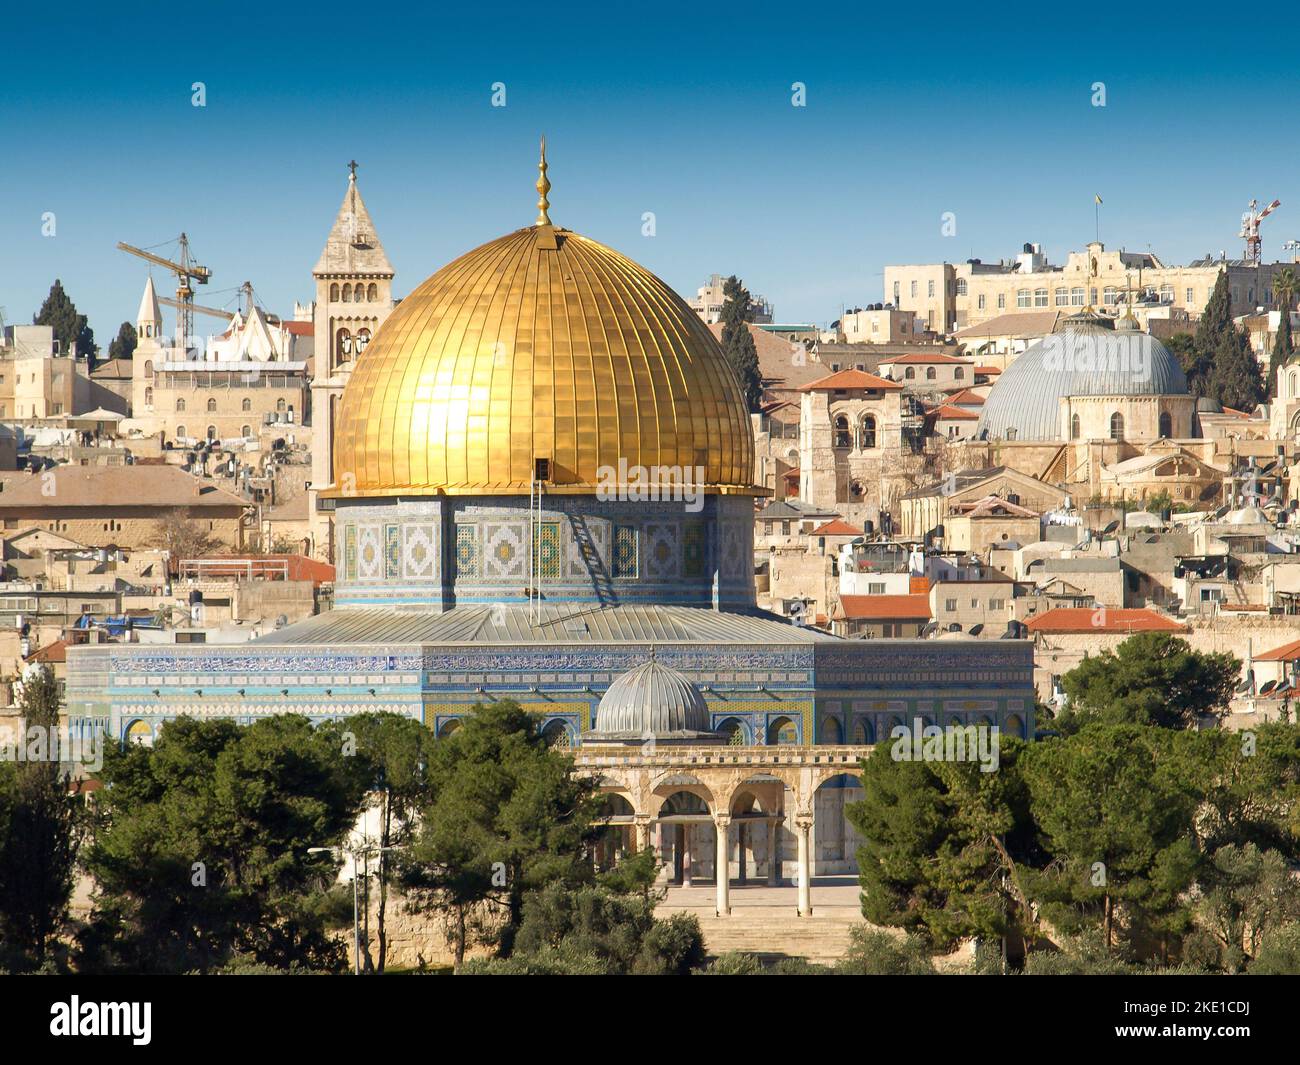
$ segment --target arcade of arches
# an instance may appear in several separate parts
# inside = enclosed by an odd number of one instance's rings
[[[811,878],[820,873],[855,872],[857,839],[845,816],[845,805],[862,797],[856,770],[871,746],[702,746],[632,749],[588,743],[575,752],[577,769],[596,777],[609,802],[610,826],[599,852],[601,862],[611,864],[620,852],[653,846],[663,863],[670,883],[685,885],[714,880],[718,916],[729,914],[731,882],[778,885],[789,871],[798,891],[797,912],[803,917],[812,913]]]

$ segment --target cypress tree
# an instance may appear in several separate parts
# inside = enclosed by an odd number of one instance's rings
[[[762,384],[756,347],[748,326],[751,309],[751,296],[734,274],[724,282],[724,303],[722,311],[722,346],[728,361],[739,377],[750,412],[758,411],[762,398]]]
[[[1235,327],[1231,314],[1227,276],[1225,271],[1220,273],[1209,301],[1198,325],[1193,344],[1192,370],[1194,375],[1189,385],[1193,394],[1213,398],[1223,406],[1249,411],[1262,399],[1264,384],[1258,361],[1251,350],[1246,335]]]
[[[55,339],[60,342],[60,351],[65,354],[71,354],[74,350],[88,359],[93,367],[96,349],[93,334],[85,316],[78,313],[75,305],[64,289],[60,280],[56,279],[39,311],[33,318],[33,324],[52,326]]]

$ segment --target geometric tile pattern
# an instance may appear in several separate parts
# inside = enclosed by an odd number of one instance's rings
[[[558,522],[541,522],[534,528],[533,559],[533,574],[542,581],[558,581],[560,577],[561,563],[560,526]]]
[[[630,525],[615,525],[614,530],[614,546],[611,570],[613,579],[635,579],[638,575],[638,528]]]
[[[381,563],[383,553],[381,548],[379,527],[375,525],[362,525],[357,527],[358,579],[367,580],[379,578],[382,574]]]
[[[645,544],[644,568],[647,576],[656,579],[669,579],[677,577],[680,571],[679,528],[675,523],[647,523],[645,527]]]
[[[480,547],[478,537],[478,525],[470,523],[457,523],[456,528],[456,575],[458,579],[478,578],[480,574]]]
[[[440,577],[439,525],[430,524],[407,524],[402,527],[403,538],[402,557],[404,577],[410,579],[436,579]]]
[[[685,524],[683,528],[683,575],[689,578],[697,578],[703,575],[705,566],[706,539],[705,528],[703,522],[693,521]]]
[[[344,570],[346,579],[350,581],[356,579],[357,573],[357,530],[355,524],[348,524],[345,528],[344,545],[345,561]]]
[[[484,576],[490,580],[524,580],[527,575],[527,558],[525,546],[526,525],[519,523],[485,523],[484,527],[484,551],[483,564]]]
[[[400,527],[394,524],[386,525],[384,530],[385,536],[384,552],[385,562],[385,578],[394,579],[401,577],[402,553]]]

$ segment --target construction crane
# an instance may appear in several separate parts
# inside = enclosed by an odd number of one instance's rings
[[[188,341],[193,332],[193,292],[190,281],[206,285],[213,274],[211,270],[192,261],[189,252],[189,242],[186,234],[182,232],[179,237],[179,261],[168,260],[143,249],[118,241],[117,248],[168,270],[176,275],[178,281],[176,299],[179,303],[177,319],[177,346],[183,357],[188,350]]]
[[[224,319],[228,321],[232,320],[237,312],[194,304],[190,304],[189,309],[198,314],[203,314]],[[239,291],[246,299],[247,313],[250,313],[254,302],[254,295],[251,282],[246,281],[239,287]],[[186,309],[184,305],[178,300],[165,297],[158,297],[160,303],[178,309]],[[281,319],[277,316],[264,311],[263,314],[267,322],[272,325],[281,325]]]
[[[1245,258],[1247,263],[1258,266],[1261,262],[1261,240],[1259,231],[1260,223],[1280,205],[1280,200],[1275,199],[1261,211],[1257,211],[1257,200],[1252,199],[1248,206],[1248,211],[1242,215],[1242,225],[1239,236],[1245,238]]]

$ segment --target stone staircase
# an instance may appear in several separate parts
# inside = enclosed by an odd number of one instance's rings
[[[809,918],[801,918],[793,913],[774,913],[735,911],[728,917],[720,918],[711,913],[698,915],[708,953],[713,956],[733,951],[755,954],[766,961],[786,957],[802,958],[818,964],[835,964],[843,958],[849,946],[851,928],[864,922],[860,914],[834,912],[820,915],[815,911]]]

